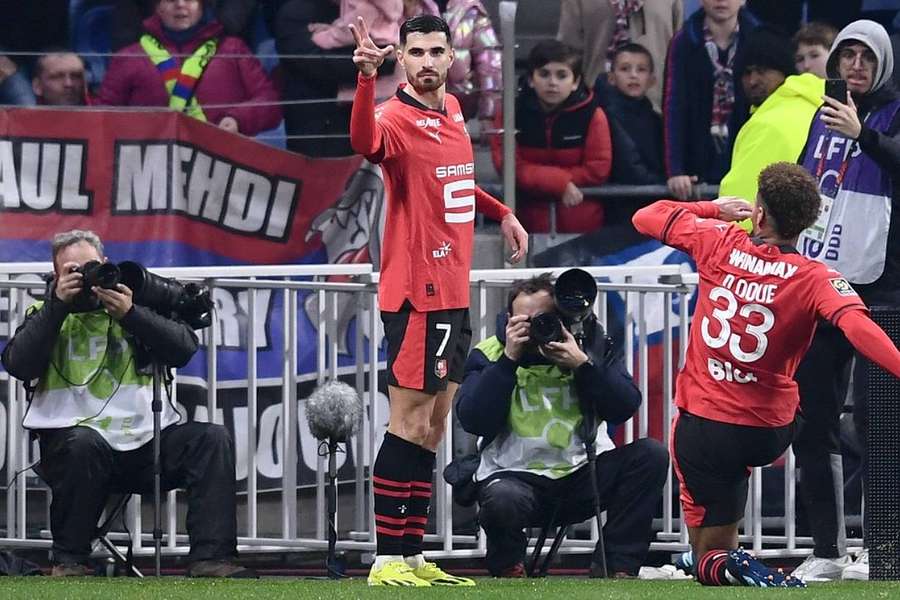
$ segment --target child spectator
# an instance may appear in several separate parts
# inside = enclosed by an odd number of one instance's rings
[[[647,95],[648,90],[655,84],[654,63],[650,52],[643,46],[632,42],[619,48],[613,55],[610,71],[607,76],[609,86],[603,107],[609,120],[614,152],[611,181],[624,184],[656,184],[665,182],[665,174],[663,166],[662,119],[655,111]]]
[[[669,189],[676,198],[686,199],[691,195],[693,182],[718,183],[729,167],[733,140],[748,115],[748,107],[734,65],[748,34],[758,26],[758,21],[742,7],[744,0],[702,0],[703,8],[694,13],[672,40],[667,59],[663,104],[665,160]]]
[[[811,22],[800,29],[793,37],[795,66],[798,74],[812,73],[823,79],[827,79],[826,70],[826,64],[832,43],[838,31],[829,24],[817,22]]]
[[[551,204],[556,203],[556,231],[560,233],[582,233],[598,229],[604,222],[604,207],[600,200],[584,196],[579,187],[601,185],[609,177],[612,159],[610,136],[607,120],[592,91],[584,86],[580,53],[557,40],[547,40],[537,44],[529,54],[527,80],[516,101],[516,183],[520,194],[517,201],[517,215],[528,232],[546,233],[550,231]],[[493,161],[498,170],[502,170],[502,144],[499,136],[492,136]],[[502,115],[498,112],[496,123],[502,125]]]
[[[494,117],[502,86],[501,48],[488,11],[480,0],[444,0],[440,3],[433,0],[404,0],[404,16],[408,18],[420,14],[430,14],[443,17],[450,27],[455,58],[448,74],[447,90],[459,99],[466,120],[477,117],[483,121],[491,121]],[[440,6],[444,6],[443,15]]]
[[[663,166],[662,119],[655,110],[647,94],[656,81],[653,58],[645,47],[634,43],[629,43],[620,47],[613,55],[607,79],[606,92],[600,99],[609,121],[613,150],[613,163],[610,181],[618,184],[648,185],[665,183],[665,172]],[[621,199],[606,204],[606,224],[631,223],[631,215],[646,203],[643,199]]]

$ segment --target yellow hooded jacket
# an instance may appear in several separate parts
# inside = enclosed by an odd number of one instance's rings
[[[797,162],[806,142],[810,125],[817,109],[821,106],[824,92],[824,80],[811,73],[787,77],[782,85],[773,92],[755,111],[739,132],[734,145],[731,168],[720,183],[720,196],[737,196],[754,204],[756,198],[759,172],[769,165],[778,161]],[[748,231],[751,227],[748,219],[740,224]]]

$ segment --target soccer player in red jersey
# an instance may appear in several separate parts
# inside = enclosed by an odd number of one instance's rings
[[[672,429],[671,452],[680,485],[680,498],[694,556],[696,578],[705,585],[800,586],[800,581],[768,568],[738,547],[738,523],[745,508],[750,467],[767,465],[782,455],[792,440],[799,396],[793,373],[811,342],[818,317],[829,320],[842,331],[858,352],[900,378],[900,353],[884,332],[869,318],[866,306],[843,276],[819,262],[801,256],[794,247],[800,233],[815,222],[820,203],[816,182],[801,166],[783,162],[774,164],[761,171],[756,206],[734,197],[708,202],[659,201],[637,212],[632,220],[638,230],[692,255],[701,279],[684,367],[678,375],[676,397],[678,412]],[[750,217],[754,227],[752,238],[732,222]]]
[[[382,167],[387,197],[387,210],[378,298],[388,347],[389,427],[372,469],[377,555],[368,578],[369,585],[425,586],[430,585],[475,585],[471,579],[450,576],[422,557],[422,543],[430,502],[436,448],[443,437],[445,420],[462,375],[471,335],[468,311],[475,210],[501,222],[501,232],[513,250],[511,262],[520,261],[527,251],[527,234],[509,209],[474,184],[474,153],[457,99],[445,91],[446,76],[454,57],[449,26],[441,18],[422,14],[402,24],[397,58],[409,81],[396,95],[376,108],[374,98],[376,70],[393,48],[378,48],[372,41],[362,17],[351,27],[357,46],[352,57],[360,72],[351,117],[351,143],[354,149]]]

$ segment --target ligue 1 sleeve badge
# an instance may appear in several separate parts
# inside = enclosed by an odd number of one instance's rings
[[[448,373],[447,359],[439,358],[435,362],[434,372],[437,378],[442,379],[446,377]]]

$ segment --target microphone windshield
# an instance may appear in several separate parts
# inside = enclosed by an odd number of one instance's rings
[[[316,388],[306,401],[307,417],[309,428],[314,437],[320,440],[325,440],[329,439],[333,442],[346,442],[355,433],[362,410],[361,402],[357,391],[349,385],[337,380],[331,380]]]

